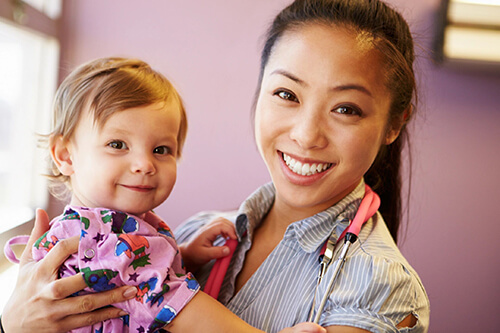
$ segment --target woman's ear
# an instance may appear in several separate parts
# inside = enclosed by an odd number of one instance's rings
[[[62,175],[69,176],[74,173],[73,165],[69,148],[70,144],[68,140],[63,139],[62,135],[58,135],[50,138],[50,153],[53,160],[55,164],[61,173]]]
[[[387,132],[386,137],[385,144],[388,145],[392,143],[396,140],[400,133],[402,129],[410,119],[412,114],[412,110],[413,110],[412,106],[409,106],[403,113],[401,116],[393,120],[389,130]]]
[[[387,132],[385,141],[385,145],[389,145],[393,143],[397,138],[399,135],[403,125],[401,122],[400,124],[394,125],[392,125],[388,132]]]

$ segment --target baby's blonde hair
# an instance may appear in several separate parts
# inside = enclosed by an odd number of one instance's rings
[[[54,140],[61,136],[63,140],[70,140],[83,113],[89,111],[97,126],[101,127],[111,115],[117,112],[132,108],[170,101],[171,98],[177,103],[181,113],[181,121],[177,139],[178,143],[177,156],[180,157],[187,131],[187,116],[180,96],[171,83],[160,73],[154,70],[146,62],[136,59],[113,57],[96,59],[81,65],[74,70],[66,77],[57,90],[54,101],[52,131],[49,135],[43,136],[41,140],[51,147]],[[52,160],[51,165],[52,171],[50,189],[52,194],[60,198],[65,197],[69,186],[69,177],[62,174]]]

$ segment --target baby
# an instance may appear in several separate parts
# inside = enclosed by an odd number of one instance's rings
[[[50,230],[35,243],[32,254],[35,260],[41,260],[60,239],[80,235],[79,250],[60,267],[59,276],[64,277],[81,273],[88,287],[80,293],[100,292],[124,285],[133,285],[137,287],[136,299],[114,305],[130,314],[121,318],[108,320],[89,327],[81,328],[78,332],[155,332],[167,329],[175,332],[187,322],[191,331],[218,332],[261,332],[241,320],[215,300],[203,293],[193,275],[184,271],[180,252],[170,229],[152,210],[166,200],[175,184],[177,164],[187,132],[187,117],[179,94],[165,77],[140,60],[120,58],[102,58],[81,65],[66,78],[58,89],[55,99],[53,129],[47,139],[53,165],[52,190],[61,196],[60,188],[70,191],[70,201],[63,213],[52,221]],[[196,244],[211,243],[215,235],[237,239],[234,227],[227,223],[215,223],[198,234],[200,242],[191,242],[188,253],[196,253],[197,258],[185,258],[192,263],[200,263],[200,257],[209,260],[214,258],[209,249]],[[312,323],[303,323],[281,332],[318,332],[322,329]]]

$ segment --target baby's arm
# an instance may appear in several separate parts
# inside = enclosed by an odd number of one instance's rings
[[[218,259],[227,256],[231,250],[226,246],[214,246],[213,243],[217,238],[219,236],[232,239],[237,239],[235,228],[233,223],[226,219],[222,218],[218,218],[201,228],[188,242],[178,245],[180,251],[187,271],[192,272],[196,272],[198,268],[213,259]]]
[[[235,332],[244,333],[264,332],[252,327],[223,306],[223,305],[203,292],[198,292],[193,298],[179,313],[171,323],[166,326],[166,329],[171,332],[207,332],[222,333],[226,332],[231,333]],[[306,333],[326,333],[325,329],[313,323],[301,323],[291,328],[287,328],[279,332],[282,333],[297,333],[301,332]]]

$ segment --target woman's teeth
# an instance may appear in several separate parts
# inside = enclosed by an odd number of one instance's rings
[[[285,162],[289,169],[295,173],[300,175],[307,176],[313,175],[324,171],[328,169],[332,166],[332,163],[314,163],[312,164],[299,162],[284,153],[282,155]]]

